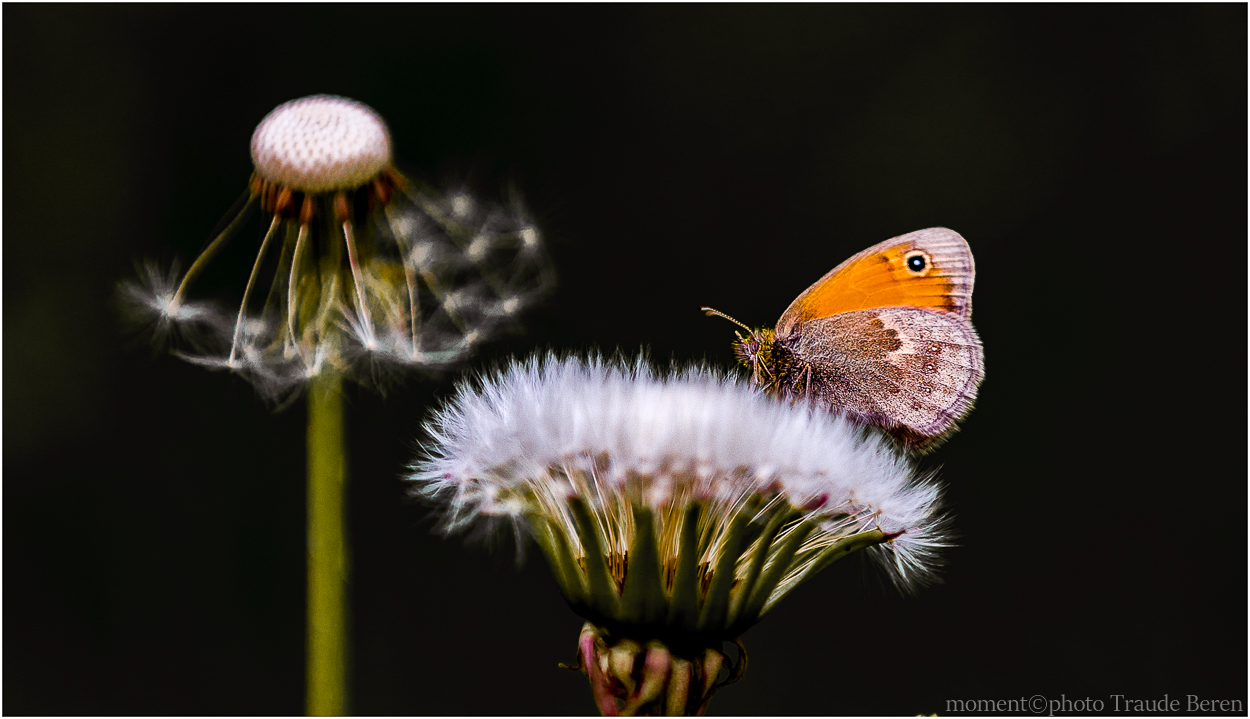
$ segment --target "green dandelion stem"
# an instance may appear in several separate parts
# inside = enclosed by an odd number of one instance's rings
[[[347,701],[346,679],[347,635],[346,608],[347,553],[343,505],[346,473],[341,375],[326,371],[311,381],[308,392],[308,411],[307,457],[308,461],[307,518],[308,566],[306,686],[306,711],[309,716],[339,716],[345,714]]]

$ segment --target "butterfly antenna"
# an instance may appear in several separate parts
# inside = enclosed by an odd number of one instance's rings
[[[746,330],[749,334],[753,332],[750,327],[730,316],[724,313],[709,307],[702,307],[701,309],[707,316],[718,316],[728,320],[736,324]]]

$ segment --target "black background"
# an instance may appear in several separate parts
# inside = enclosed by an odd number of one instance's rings
[[[868,245],[921,227],[950,226],[967,237],[976,257],[975,323],[986,345],[987,379],[965,429],[926,461],[942,467],[960,546],[946,553],[945,583],[902,597],[865,561],[835,564],[745,636],[751,669],[710,705],[719,714],[952,714],[946,699],[1009,698],[1162,698],[1247,699],[1246,6],[150,6],[5,5],[4,19],[4,557],[4,714],[300,714],[303,700],[303,404],[275,415],[244,382],[161,355],[122,328],[111,297],[142,258],[189,260],[247,182],[251,130],[275,104],[310,93],[339,93],[368,103],[388,119],[402,166],[431,179],[494,194],[511,183],[522,191],[545,233],[561,282],[548,302],[527,315],[527,331],[486,346],[471,369],[537,348],[648,350],[654,359],[732,364],[732,325],[698,312],[707,303],[754,325],[772,324],[793,297],[828,269]],[[517,568],[510,538],[491,546],[438,535],[429,509],[407,500],[402,468],[415,454],[423,415],[452,389],[456,376],[414,379],[386,396],[349,392],[355,711],[362,714],[553,714],[594,712],[586,679],[555,667],[572,659],[581,621],[565,606],[537,553]],[[204,285],[240,291],[252,258],[245,238],[216,259]]]

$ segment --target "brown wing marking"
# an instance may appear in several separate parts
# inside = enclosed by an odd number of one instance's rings
[[[984,373],[983,349],[972,325],[958,315],[914,308],[883,308],[845,313],[807,323],[792,348],[800,364],[812,367],[810,384],[803,393],[905,437],[911,445],[923,446],[946,435],[971,408]]]

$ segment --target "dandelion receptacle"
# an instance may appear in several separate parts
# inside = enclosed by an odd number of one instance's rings
[[[641,360],[631,363],[548,358],[520,363],[466,386],[426,425],[432,440],[411,475],[420,492],[443,505],[450,529],[465,525],[484,515],[511,518],[540,545],[566,601],[585,621],[578,643],[576,668],[585,673],[603,715],[699,714],[718,688],[741,677],[747,660],[739,642],[735,658],[721,649],[772,611],[787,594],[839,558],[862,549],[876,554],[901,586],[924,580],[944,543],[938,484],[884,438],[818,408],[773,401],[740,382],[703,368],[660,374]]]

